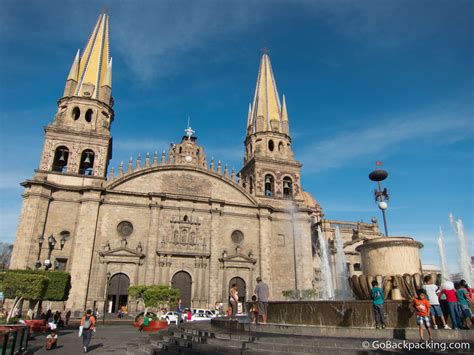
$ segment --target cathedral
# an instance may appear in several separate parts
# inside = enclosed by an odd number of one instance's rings
[[[83,51],[76,54],[53,120],[45,127],[44,144],[40,162],[32,178],[23,182],[24,194],[11,264],[12,269],[35,269],[65,270],[72,275],[72,288],[65,307],[74,311],[107,306],[108,312],[114,312],[124,304],[132,311],[140,308],[140,304],[128,297],[128,286],[144,284],[164,284],[179,288],[185,307],[202,308],[212,307],[218,302],[227,303],[230,284],[237,283],[241,302],[251,299],[258,275],[269,285],[271,300],[282,300],[284,290],[314,290],[318,292],[322,290],[319,234],[323,233],[328,243],[331,263],[335,263],[335,230],[341,231],[349,274],[360,274],[360,257],[356,249],[363,241],[381,235],[375,218],[371,223],[326,220],[319,203],[302,187],[301,176],[302,165],[293,154],[289,115],[284,97],[280,100],[268,53],[263,53],[258,71],[255,93],[248,113],[243,154],[243,166],[240,171],[231,171],[219,161],[209,160],[189,126],[180,143],[171,145],[168,152],[148,154],[115,169],[109,166],[113,149],[110,129],[115,117],[112,93],[112,60],[109,56],[109,32],[108,15],[101,14]]]

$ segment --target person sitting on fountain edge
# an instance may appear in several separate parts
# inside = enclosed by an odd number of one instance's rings
[[[416,311],[416,317],[417,323],[419,326],[420,341],[424,341],[423,332],[423,326],[425,326],[428,332],[430,341],[432,340],[432,336],[430,326],[430,304],[426,297],[424,290],[421,289],[417,291],[417,297],[412,299],[412,303]]]
[[[383,290],[379,287],[378,283],[375,279],[371,284],[372,285],[371,296],[373,303],[374,314],[376,325],[376,329],[382,328],[383,329],[385,328],[384,309],[384,297]]]

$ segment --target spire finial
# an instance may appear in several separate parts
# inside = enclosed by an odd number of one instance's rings
[[[188,138],[189,141],[195,132],[190,125],[190,116],[188,116],[188,120],[187,127],[185,130],[186,135]]]

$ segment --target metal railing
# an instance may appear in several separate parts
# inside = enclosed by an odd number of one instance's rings
[[[28,327],[21,325],[13,325],[11,326],[0,326],[0,336],[2,347],[1,351],[1,355],[15,355],[26,354],[28,342],[28,337],[29,331]]]

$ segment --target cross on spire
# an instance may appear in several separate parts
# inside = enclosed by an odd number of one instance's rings
[[[190,118],[188,115],[188,121],[187,128],[183,131],[185,131],[186,135],[188,138],[189,141],[195,132],[191,127],[190,124]]]

